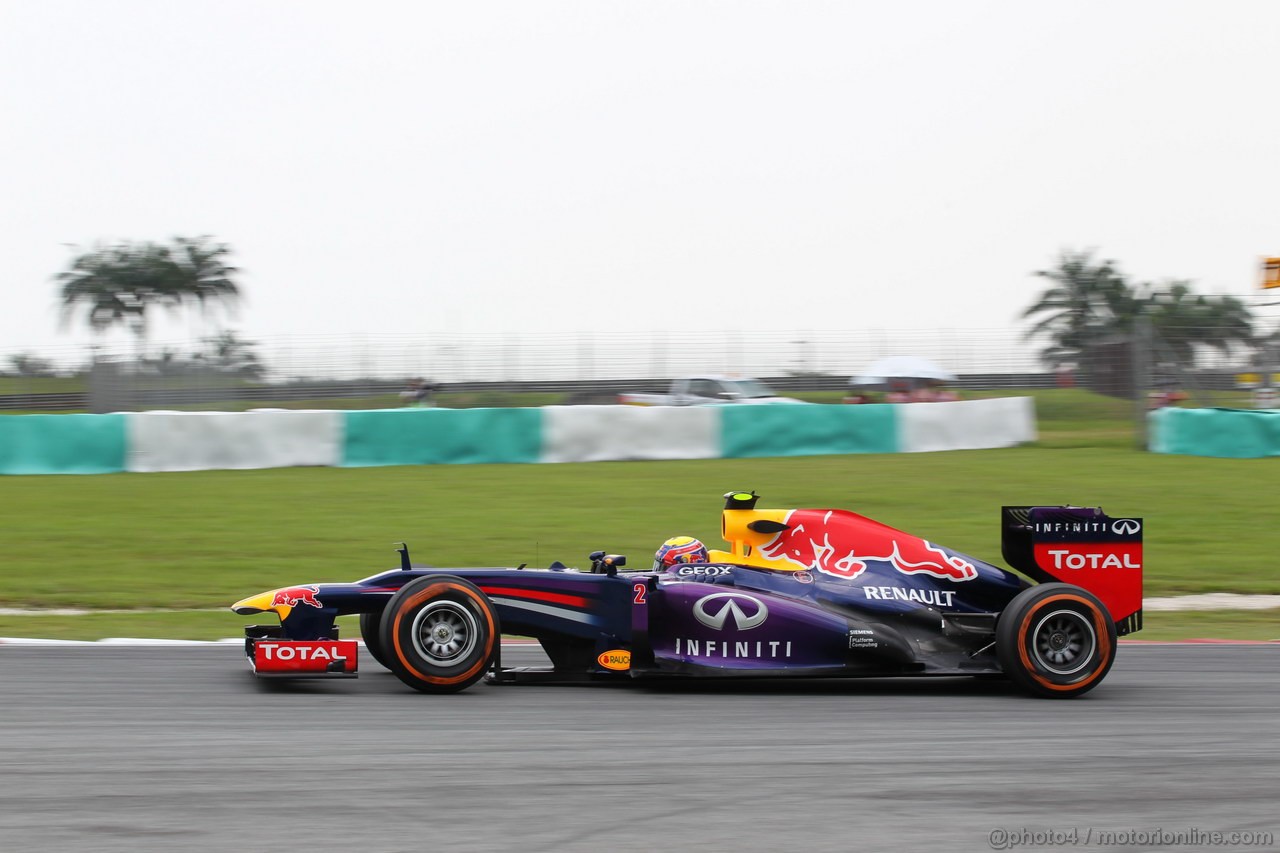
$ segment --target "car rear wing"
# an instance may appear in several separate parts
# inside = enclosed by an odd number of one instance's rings
[[[1040,582],[1063,582],[1076,585],[1094,594],[1106,607],[1121,636],[1142,628],[1142,555],[1143,519],[1129,517],[1111,518],[1099,508],[1067,506],[1004,506],[1002,510],[1002,555],[1011,567]]]

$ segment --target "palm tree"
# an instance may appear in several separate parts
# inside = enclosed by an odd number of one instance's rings
[[[56,372],[53,362],[36,355],[24,352],[10,355],[8,360],[16,376],[25,378],[44,377],[54,376]]]
[[[1204,321],[1204,336],[1201,343],[1225,352],[1233,345],[1253,346],[1257,343],[1253,326],[1254,319],[1251,309],[1240,299],[1231,296],[1205,297]]]
[[[240,270],[224,263],[231,250],[225,244],[209,243],[210,237],[186,238],[178,237],[172,247],[151,243],[121,243],[84,252],[73,259],[68,268],[54,277],[62,285],[60,293],[63,323],[78,309],[86,309],[88,326],[96,334],[118,325],[126,326],[136,337],[140,356],[145,347],[149,309],[157,304],[172,311],[193,300],[202,310],[212,301],[235,303],[241,293],[232,276]]]
[[[1023,318],[1040,317],[1023,337],[1045,336],[1051,343],[1040,352],[1042,360],[1055,367],[1070,363],[1080,363],[1091,347],[1123,330],[1130,328],[1137,309],[1134,293],[1112,260],[1094,261],[1093,252],[1064,250],[1054,268],[1033,273],[1053,283],[1023,314]]]
[[[1080,370],[1089,389],[1127,397],[1156,381],[1151,371],[1177,384],[1196,388],[1194,368],[1199,349],[1210,348],[1229,355],[1234,347],[1254,345],[1251,310],[1240,300],[1230,296],[1210,297],[1195,294],[1189,281],[1171,281],[1159,286],[1146,284],[1132,288],[1112,261],[1096,261],[1089,251],[1062,251],[1055,267],[1034,274],[1053,282],[1023,314],[1024,318],[1039,317],[1024,337],[1046,336],[1050,343],[1040,353],[1042,361],[1055,368],[1070,366]]]
[[[1153,329],[1179,366],[1189,366],[1194,360],[1196,347],[1215,348],[1226,355],[1234,345],[1249,346],[1254,342],[1251,311],[1241,300],[1229,296],[1213,297],[1193,294],[1190,281],[1171,281],[1160,288],[1151,287],[1143,303]]]
[[[225,331],[215,336],[203,339],[205,352],[196,357],[204,359],[216,372],[236,375],[248,379],[260,379],[265,369],[255,349],[256,343],[239,338],[234,331]]]
[[[226,244],[216,243],[210,244],[211,237],[203,236],[193,239],[179,237],[175,239],[172,253],[174,278],[173,289],[182,300],[194,300],[202,311],[212,302],[222,302],[232,307],[237,303],[241,292],[232,277],[241,270],[225,263],[232,250]]]
[[[101,332],[114,325],[125,325],[137,334],[140,325],[145,323],[145,307],[149,294],[159,282],[154,270],[145,270],[152,259],[147,259],[130,244],[121,244],[108,248],[100,248],[77,256],[66,270],[55,277],[61,283],[62,317],[64,325],[76,308],[84,306],[88,309],[87,322],[92,331]]]

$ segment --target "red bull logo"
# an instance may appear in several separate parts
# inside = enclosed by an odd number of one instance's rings
[[[294,587],[280,590],[275,593],[271,603],[271,607],[282,606],[297,606],[301,604],[321,609],[322,605],[317,596],[318,588],[313,585],[309,586]]]
[[[787,515],[786,528],[756,550],[759,555],[770,560],[784,560],[807,570],[815,570],[833,576],[849,579],[857,577],[866,571],[869,562],[888,562],[899,572],[909,575],[920,574],[955,581],[967,581],[977,578],[977,569],[971,562],[949,554],[927,541],[852,514],[825,510],[795,510]]]

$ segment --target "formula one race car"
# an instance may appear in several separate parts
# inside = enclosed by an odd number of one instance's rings
[[[593,552],[590,568],[414,568],[402,546],[401,567],[348,584],[311,584],[268,591],[239,601],[230,608],[240,615],[275,612],[280,624],[247,627],[245,650],[257,675],[352,678],[357,672],[357,642],[338,639],[335,617],[357,613],[367,651],[409,686],[426,693],[458,692],[487,676],[491,682],[571,682],[613,678],[758,676],[779,677],[1005,676],[1033,695],[1075,697],[1097,686],[1114,663],[1117,636],[1142,628],[1142,519],[1108,517],[1100,509],[1064,506],[1002,508],[1002,550],[1007,563],[1039,583],[848,511],[829,509],[757,510],[755,493],[729,493],[722,513],[722,533],[730,551],[710,551],[705,561],[632,571],[623,556]],[[501,633],[536,637],[552,663],[550,668],[507,668],[500,663]]]

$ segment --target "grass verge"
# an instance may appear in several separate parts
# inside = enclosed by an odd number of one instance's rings
[[[1000,566],[999,510],[1002,504],[1080,503],[1146,519],[1145,594],[1155,596],[1203,592],[1280,593],[1269,529],[1280,512],[1280,490],[1250,487],[1271,473],[1276,460],[1236,460],[1151,454],[1116,448],[1021,447],[1002,450],[914,454],[537,465],[447,465],[361,469],[302,468],[243,471],[0,478],[4,582],[0,586],[0,607],[183,608],[221,607],[255,592],[296,583],[354,580],[397,565],[394,543],[408,540],[414,562],[438,566],[544,566],[554,559],[581,566],[592,549],[628,554],[635,565],[646,565],[658,543],[684,533],[719,544],[720,493],[752,487],[765,496],[761,506],[846,507]]]

